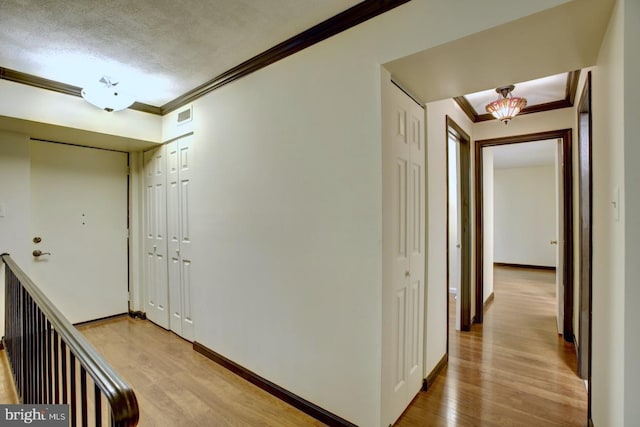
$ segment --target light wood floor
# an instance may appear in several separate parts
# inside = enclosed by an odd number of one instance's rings
[[[109,321],[80,326],[80,330],[121,376],[132,385],[137,397],[140,409],[140,426],[176,427],[189,426],[317,426],[324,425],[260,389],[194,351],[191,344],[148,321],[123,317]]]
[[[450,314],[450,349],[448,365],[427,392],[421,392],[397,423],[396,426],[480,426],[484,427],[523,426],[587,426],[587,395],[583,381],[576,376],[576,359],[574,349],[558,335],[555,320],[555,274],[547,271],[500,267],[495,269],[494,300],[488,305],[483,325],[473,325],[471,332],[455,332],[452,299]]]
[[[15,404],[19,403],[15,387],[5,351],[0,351],[0,403],[5,404]]]
[[[451,322],[449,365],[436,380],[428,392],[421,392],[398,422],[396,426],[476,426],[480,427],[505,426],[586,426],[586,392],[583,382],[575,375],[576,363],[573,347],[562,340],[555,331],[554,273],[536,270],[497,268],[495,272],[495,297],[485,314],[485,323],[466,333],[456,332]],[[136,391],[141,411],[140,426],[313,426],[322,424],[275,398],[192,350],[191,344],[149,322],[123,317],[79,327],[82,332]],[[16,403],[5,361],[0,360],[0,403]]]

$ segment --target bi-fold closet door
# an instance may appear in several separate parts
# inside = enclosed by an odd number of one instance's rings
[[[158,325],[171,330],[188,340],[194,340],[194,326],[192,314],[191,288],[192,240],[190,230],[190,193],[192,178],[193,152],[193,136],[189,135],[144,153],[145,171],[145,282],[146,286],[145,307],[148,318]]]
[[[382,327],[382,425],[390,425],[394,423],[421,389],[423,378],[423,358],[425,303],[425,236],[426,216],[424,110],[395,85],[388,81],[383,86],[383,250]]]

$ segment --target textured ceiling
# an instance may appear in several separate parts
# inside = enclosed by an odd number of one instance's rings
[[[76,86],[83,87],[107,75],[129,86],[139,102],[161,106],[265,50],[357,4],[360,0],[113,0],[106,2],[90,0],[0,0],[0,66]]]

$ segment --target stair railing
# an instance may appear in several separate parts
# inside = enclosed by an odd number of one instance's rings
[[[5,334],[3,340],[21,404],[69,404],[70,426],[136,426],[139,418],[139,411],[136,397],[132,389],[110,366],[11,258],[8,254],[1,254],[1,258],[5,265]]]

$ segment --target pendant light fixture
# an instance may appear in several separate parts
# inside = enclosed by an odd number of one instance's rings
[[[113,81],[110,77],[104,76],[95,84],[86,87],[81,90],[81,95],[86,101],[99,108],[109,112],[117,111],[125,109],[132,105],[135,101],[135,96],[121,91],[118,86],[119,82]]]
[[[497,100],[486,105],[486,111],[491,114],[497,119],[503,122],[505,125],[523,109],[526,107],[527,102],[525,98],[514,97],[511,93],[515,87],[514,85],[510,85],[497,88],[496,91],[500,95]]]

